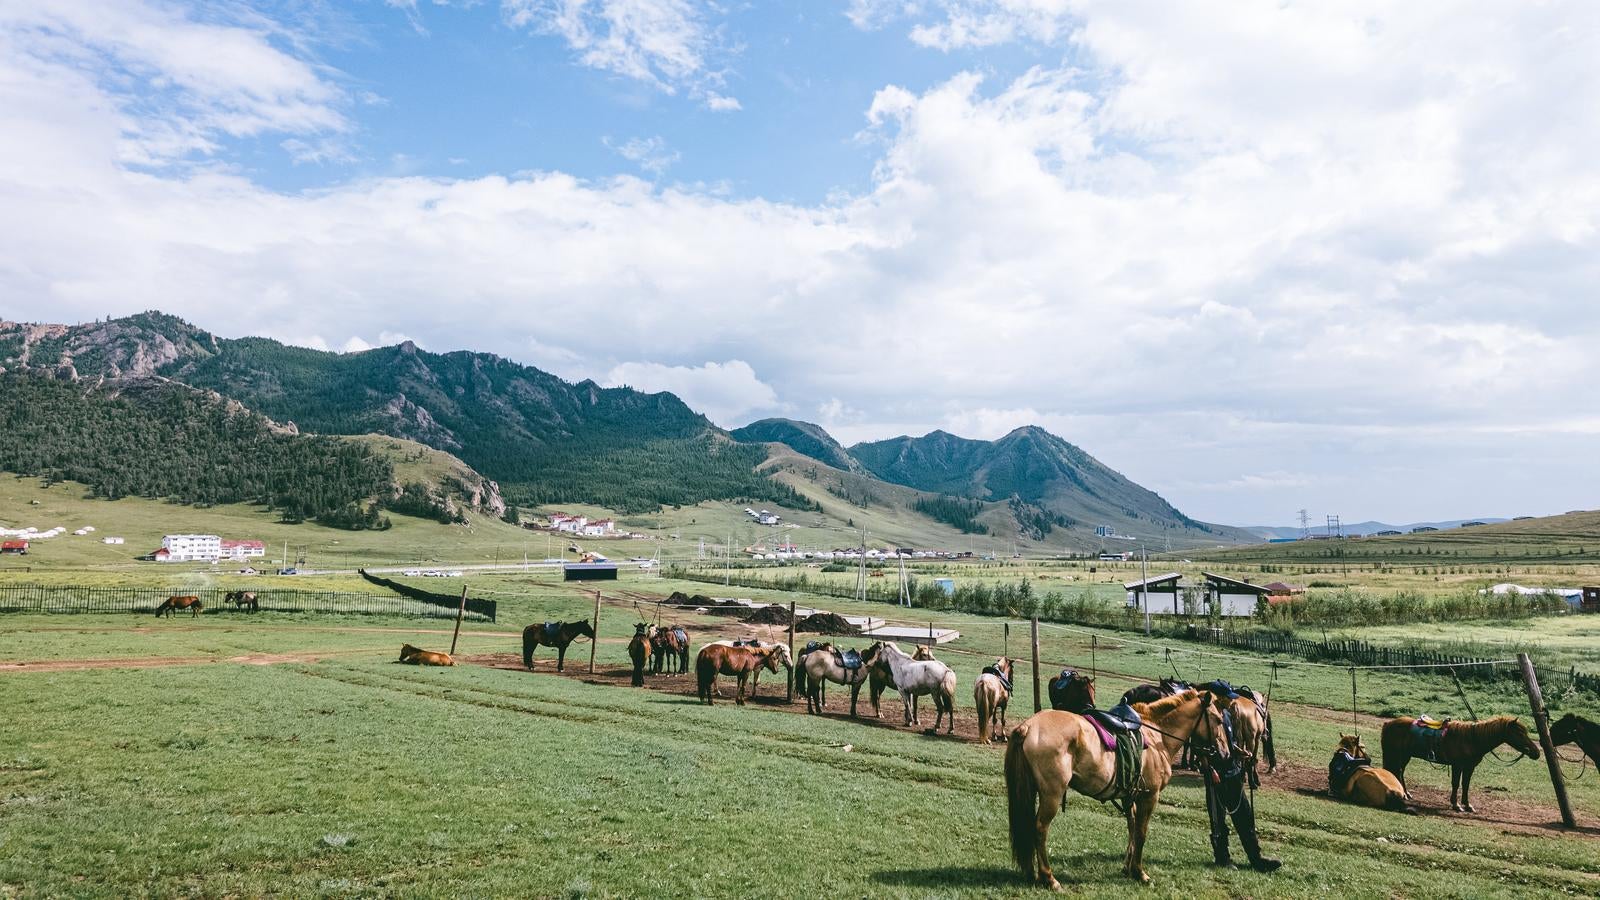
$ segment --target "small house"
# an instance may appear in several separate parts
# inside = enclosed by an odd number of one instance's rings
[[[7,540],[0,543],[0,553],[20,555],[27,555],[29,547],[29,542],[25,540]]]
[[[1181,592],[1179,587],[1180,573],[1171,572],[1165,574],[1131,582],[1125,583],[1124,587],[1127,592],[1127,605],[1137,610],[1147,608],[1141,605],[1141,593],[1150,614],[1178,615],[1183,612],[1181,604]]]
[[[1270,605],[1289,601],[1296,597],[1305,593],[1305,587],[1291,585],[1284,582],[1274,582],[1261,586],[1267,590],[1267,598]]]
[[[1226,617],[1249,617],[1255,615],[1262,599],[1270,593],[1266,587],[1212,573],[1205,572],[1205,603],[1208,611]]]
[[[581,562],[579,563],[568,563],[563,566],[563,581],[573,581],[614,580],[618,579],[618,565],[610,562]]]

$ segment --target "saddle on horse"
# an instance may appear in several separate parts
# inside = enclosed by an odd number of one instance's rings
[[[1047,689],[1052,709],[1082,714],[1089,707],[1079,708],[1073,708],[1073,698],[1068,695],[1068,691],[1077,676],[1075,671],[1069,668],[1062,670],[1058,676],[1047,683]],[[1087,702],[1087,696],[1083,699]]]
[[[1411,728],[1412,750],[1413,756],[1436,762],[1438,751],[1450,723],[1448,718],[1442,720],[1427,716],[1419,715],[1413,719]]]
[[[1208,691],[1220,699],[1234,700],[1241,696],[1240,690],[1234,688],[1227,680],[1217,679],[1199,687],[1203,690]]]
[[[1328,768],[1329,794],[1339,799],[1345,796],[1345,790],[1352,776],[1364,768],[1371,768],[1371,759],[1364,756],[1359,757],[1342,748],[1334,753]]]
[[[847,670],[857,670],[861,668],[863,662],[859,651],[855,649],[849,649],[835,652],[840,666]]]
[[[1107,711],[1089,709],[1084,716],[1098,731],[1106,749],[1115,752],[1115,767],[1112,780],[1105,794],[1099,800],[1112,802],[1125,812],[1131,802],[1141,778],[1143,748],[1142,721],[1138,713],[1124,702]]]
[[[1010,680],[997,666],[990,665],[983,668],[981,674],[992,675],[998,679],[1007,694],[1012,693],[1012,685]]]

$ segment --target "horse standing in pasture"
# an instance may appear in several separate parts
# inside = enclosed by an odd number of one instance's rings
[[[738,640],[732,639],[721,639],[711,643],[712,645],[733,648],[744,647],[757,649],[772,648],[776,649],[779,654],[777,662],[786,669],[786,685],[788,681],[788,674],[793,672],[793,663],[787,643],[751,639]],[[758,688],[760,669],[752,673],[749,696],[754,697]],[[774,667],[772,671],[777,672]]]
[[[252,612],[259,611],[259,604],[256,592],[250,591],[228,591],[224,597],[224,603],[233,604],[236,610],[242,611],[247,608]]]
[[[851,690],[850,716],[856,718],[858,697],[862,685],[867,681],[871,667],[862,661],[851,669],[845,666],[842,652],[831,643],[823,643],[801,654],[794,670],[794,691],[806,697],[808,713],[820,715],[825,707],[825,687],[828,682],[849,686]]]
[[[1157,700],[1174,695],[1192,687],[1189,683],[1174,678],[1162,677],[1157,684],[1145,684],[1137,685],[1125,692],[1121,699],[1122,703],[1151,703]]]
[[[409,644],[404,644],[401,649],[398,661],[402,663],[425,666],[454,666],[453,658],[447,653],[434,651],[427,651]]]
[[[924,694],[932,695],[937,709],[936,721],[931,731],[935,733],[944,717],[950,717],[946,733],[953,733],[953,707],[957,681],[955,673],[945,664],[936,660],[916,661],[892,642],[883,641],[874,643],[862,655],[864,664],[873,667],[901,696],[906,726],[920,723],[917,710],[917,698]]]
[[[1050,824],[1065,803],[1069,789],[1099,801],[1114,799],[1117,751],[1107,748],[1099,733],[1084,716],[1052,709],[1036,713],[1010,732],[1004,766],[1007,789],[1010,842],[1015,861],[1027,878],[1055,890],[1060,888],[1049,863],[1047,843]],[[1171,760],[1183,746],[1195,741],[1210,744],[1214,753],[1222,730],[1221,717],[1209,693],[1188,690],[1148,704],[1133,704],[1142,719],[1141,734],[1143,745],[1138,785],[1125,799],[1128,842],[1122,872],[1145,884],[1150,880],[1141,863],[1150,821],[1160,794],[1172,777]]]
[[[1551,727],[1551,743],[1558,746],[1576,742],[1581,749],[1596,765],[1600,767],[1600,725],[1575,714],[1567,713]]]
[[[974,687],[974,702],[978,719],[980,744],[988,744],[994,739],[993,730],[994,724],[997,719],[1002,735],[1006,730],[1006,712],[1012,689],[1013,660],[1002,655],[976,679]]]
[[[787,646],[781,644],[762,647],[735,646],[721,642],[714,642],[701,648],[696,659],[697,686],[699,699],[712,706],[717,674],[735,676],[739,682],[735,701],[739,705],[745,705],[745,690],[747,681],[753,673],[764,667],[775,673],[781,659],[787,660]]]
[[[530,625],[525,628],[522,637],[524,666],[529,669],[534,669],[534,650],[541,645],[556,647],[558,653],[558,672],[564,670],[564,656],[569,645],[579,636],[586,636],[592,641],[595,637],[592,625],[587,619],[574,622],[551,622]]]
[[[187,610],[191,612],[191,618],[196,616],[203,610],[203,605],[199,597],[191,595],[183,596],[170,596],[159,606],[155,612],[156,617],[160,618],[164,615],[170,616],[178,610]]]
[[[1444,725],[1431,761],[1449,765],[1451,770],[1451,809],[1457,811],[1475,812],[1469,797],[1472,776],[1483,757],[1499,746],[1509,744],[1512,748],[1533,759],[1539,759],[1540,749],[1529,737],[1526,727],[1514,716],[1505,715],[1474,722],[1451,721]],[[1382,727],[1383,768],[1393,773],[1404,788],[1405,769],[1418,749],[1413,731],[1414,717],[1399,717],[1387,721]]]
[[[1392,772],[1372,765],[1368,752],[1358,735],[1341,735],[1339,745],[1329,765],[1329,779],[1330,791],[1334,796],[1359,805],[1396,811],[1412,811],[1408,803],[1404,787]]]
[[[633,665],[631,686],[642,686],[644,682],[644,674],[651,655],[652,645],[649,623],[640,622],[635,625],[635,632],[628,646],[628,653]]]
[[[653,656],[653,674],[672,674],[669,670],[673,670],[677,673],[686,673],[689,665],[689,636],[686,630],[680,626],[674,625],[667,628],[657,628],[652,631],[650,639]]]
[[[1083,715],[1096,706],[1094,678],[1072,670],[1063,670],[1058,677],[1049,681],[1047,685],[1049,698],[1052,709]],[[1128,702],[1125,695],[1123,702]]]

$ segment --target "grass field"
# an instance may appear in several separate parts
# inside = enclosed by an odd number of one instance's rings
[[[546,649],[537,674],[479,665],[424,671],[390,663],[400,642],[447,648],[448,626],[415,620],[264,614],[161,622],[133,616],[11,616],[0,619],[0,665],[33,660],[31,667],[1,669],[0,715],[17,724],[0,735],[0,885],[21,895],[221,894],[639,896],[861,895],[865,896],[1031,896],[1008,861],[999,750],[840,718],[790,716],[764,705],[704,707],[682,695],[553,677]],[[1051,833],[1057,871],[1072,889],[1116,896],[1531,896],[1600,893],[1600,779],[1575,781],[1572,794],[1588,832],[1571,836],[1528,822],[1554,820],[1542,763],[1479,771],[1479,816],[1408,816],[1343,806],[1309,792],[1347,718],[1348,674],[1300,666],[1283,671],[1273,689],[1283,768],[1257,797],[1265,842],[1287,862],[1275,876],[1210,869],[1201,789],[1184,775],[1164,794],[1147,855],[1156,886],[1141,890],[1121,879],[1122,822],[1107,808],[1075,796]],[[500,624],[465,626],[459,655],[479,659],[516,653],[518,625],[591,613],[593,598],[539,575],[472,578],[473,588],[502,601]],[[1266,685],[1263,663],[1167,654],[1106,633],[1094,633],[1101,697],[1171,669]],[[622,667],[631,623],[654,613],[644,598],[705,585],[633,577],[609,589],[597,652],[602,673]],[[1430,708],[1448,712],[1454,691],[1440,678],[1362,675],[1362,715]],[[995,620],[947,614],[964,637],[939,651],[961,677],[957,713],[970,717],[970,678],[1006,641]],[[1090,664],[1088,634],[1046,629],[1043,669]],[[1480,713],[1519,709],[1516,691],[1469,684]],[[1421,796],[1435,800],[1448,775],[1418,763],[1409,774]],[[680,613],[698,643],[742,626]],[[86,668],[106,659],[180,660],[153,668]],[[1019,677],[1013,722],[1030,706],[1031,683]],[[586,668],[587,644],[576,644],[568,662]],[[856,604],[828,599],[817,604],[846,613]],[[885,722],[898,720],[898,701],[887,700]]]

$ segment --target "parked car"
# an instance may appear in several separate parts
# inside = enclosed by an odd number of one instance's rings
[[[294,567],[288,567],[286,568],[280,568],[277,572],[278,575],[283,576],[294,576],[299,574],[298,569]]]

